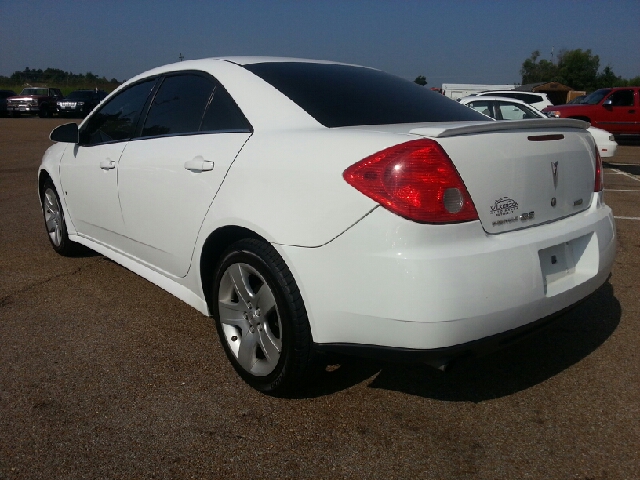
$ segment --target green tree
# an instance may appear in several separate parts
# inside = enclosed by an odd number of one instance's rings
[[[640,86],[640,76],[636,76],[626,81],[626,86]]]
[[[624,86],[626,83],[626,81],[620,77],[615,75],[610,66],[606,66],[601,73],[597,75],[596,82],[596,88],[602,88],[618,86]]]
[[[540,54],[539,50],[535,50],[528,59],[523,62],[520,72],[522,79],[522,84],[554,81],[558,73],[558,67],[550,61],[542,59],[538,61]]]
[[[582,51],[582,49],[577,49],[573,50],[562,50],[558,56],[558,72],[557,81],[578,90],[584,90],[589,91],[594,90],[597,86],[597,81],[599,66],[599,59],[598,55],[592,55],[591,50]]]
[[[427,80],[425,76],[421,75],[417,77],[416,78],[414,81],[416,84],[423,86],[427,85]]]

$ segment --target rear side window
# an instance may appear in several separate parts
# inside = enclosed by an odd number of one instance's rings
[[[166,77],[159,88],[151,106],[141,133],[142,137],[151,136],[199,132],[205,110],[213,92],[215,85],[212,79],[200,75],[189,74],[170,76]]]
[[[167,76],[159,87],[151,105],[141,133],[142,137],[185,134],[204,132],[224,132],[251,131],[251,126],[231,97],[221,84],[212,77],[202,74],[188,73]]]
[[[474,101],[468,104],[469,107],[478,112],[490,117],[494,118],[493,111],[492,113],[491,105],[490,101],[483,101],[477,100],[479,101]]]
[[[84,145],[93,145],[106,142],[127,140],[132,137],[142,111],[156,83],[156,78],[134,85],[119,93],[103,106],[100,110],[90,117],[80,133],[80,143]]]
[[[232,131],[251,132],[251,126],[228,92],[222,86],[218,84],[205,114],[200,130],[204,132],[217,131]]]
[[[428,122],[459,121],[488,121],[485,117],[462,105],[413,82],[372,69],[345,65],[305,63],[300,62],[246,64],[244,67],[272,85],[302,108],[324,126],[331,127]]]

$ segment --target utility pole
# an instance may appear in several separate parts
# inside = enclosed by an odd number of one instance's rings
[[[179,57],[179,61],[183,61],[184,59],[184,55],[183,57],[182,53],[180,53],[178,59]]]

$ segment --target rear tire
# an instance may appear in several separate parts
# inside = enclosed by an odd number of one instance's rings
[[[216,269],[212,295],[212,308],[219,337],[228,358],[239,375],[253,388],[271,395],[280,395],[290,392],[299,386],[311,363],[312,345],[311,333],[306,311],[299,289],[288,267],[273,246],[260,240],[246,239],[232,244],[223,255]]]

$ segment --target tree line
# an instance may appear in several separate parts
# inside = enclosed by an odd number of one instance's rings
[[[21,71],[16,71],[10,76],[0,76],[0,85],[7,86],[38,86],[63,87],[74,87],[97,88],[104,90],[110,91],[116,88],[121,83],[116,78],[108,79],[104,76],[100,77],[90,72],[83,74],[76,74],[58,69],[54,68],[38,69],[32,69],[28,67]]]
[[[600,60],[598,55],[594,55],[590,50],[574,49],[576,50],[561,50],[558,55],[556,63],[540,58],[540,50],[535,50],[523,63],[520,72],[522,79],[522,85],[541,82],[557,82],[569,86],[576,90],[583,90],[589,92],[602,88],[624,86],[640,86],[640,75],[627,80],[615,74],[609,65],[600,71]]]
[[[600,72],[600,60],[598,55],[594,55],[590,50],[574,49],[576,50],[561,50],[558,55],[556,63],[540,58],[540,50],[535,50],[523,63],[520,72],[522,79],[522,85],[536,83],[557,82],[568,86],[576,90],[583,90],[589,92],[602,88],[626,86],[640,86],[640,75],[627,80],[615,74],[609,65]],[[427,80],[424,75],[420,75],[413,81],[419,85],[427,85]]]

